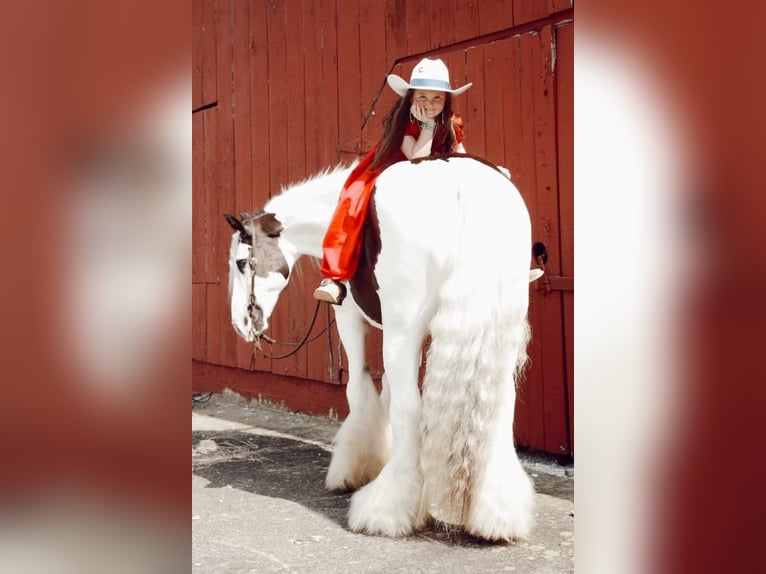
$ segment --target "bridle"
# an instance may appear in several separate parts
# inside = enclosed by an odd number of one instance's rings
[[[264,334],[256,335],[253,341],[250,364],[250,369],[254,368],[258,350],[267,358],[272,359],[285,359],[297,353],[303,346],[316,340],[331,328],[336,319],[330,319],[329,308],[329,304],[326,310],[327,324],[322,330],[311,338],[309,338],[316,323],[321,302],[317,301],[308,327],[304,336],[296,343],[278,341]],[[255,285],[255,274],[256,261],[253,246],[249,245],[248,265],[251,271],[248,313],[252,326],[255,326],[257,319]],[[261,338],[271,345],[276,344],[295,347],[290,351],[279,355],[275,355],[264,350],[261,345]],[[240,234],[240,244],[242,244],[242,239]]]

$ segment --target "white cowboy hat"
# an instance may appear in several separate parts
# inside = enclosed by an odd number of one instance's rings
[[[438,91],[451,93],[453,95],[457,95],[461,94],[471,87],[472,82],[453,90],[450,85],[448,69],[442,60],[424,58],[416,65],[411,74],[409,83],[399,76],[394,74],[387,75],[387,84],[400,96],[404,97],[409,89],[417,89]]]

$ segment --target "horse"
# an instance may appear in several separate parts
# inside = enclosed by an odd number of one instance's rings
[[[527,361],[531,229],[529,213],[517,188],[501,171],[476,157],[454,157],[395,163],[379,175],[370,205],[378,225],[379,251],[372,273],[380,305],[380,321],[364,312],[352,287],[342,305],[334,306],[337,328],[348,359],[349,374],[346,392],[350,412],[337,433],[325,484],[329,490],[353,490],[347,523],[352,531],[395,537],[406,536],[433,522],[461,527],[470,534],[493,542],[528,538],[533,523],[534,489],[517,456],[512,436],[516,387]],[[257,212],[225,217],[233,228],[229,257],[229,291],[233,329],[246,341],[253,342],[267,331],[269,318],[300,256],[321,258],[323,238],[338,200],[339,193],[352,167],[338,166],[283,189]],[[383,385],[379,395],[365,366],[364,340],[367,323],[383,329]],[[421,394],[418,383],[423,342],[431,334]]]

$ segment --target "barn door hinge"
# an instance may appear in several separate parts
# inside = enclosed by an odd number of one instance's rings
[[[537,290],[546,293],[553,291],[574,291],[574,276],[565,276],[549,275],[545,267],[548,257],[546,245],[541,242],[536,242],[533,246],[533,255],[539,268],[545,272],[541,278],[535,284]]]

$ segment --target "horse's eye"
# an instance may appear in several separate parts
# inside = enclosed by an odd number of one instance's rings
[[[247,260],[245,259],[238,259],[237,261],[236,259],[236,264],[240,272],[243,273],[247,264]]]

